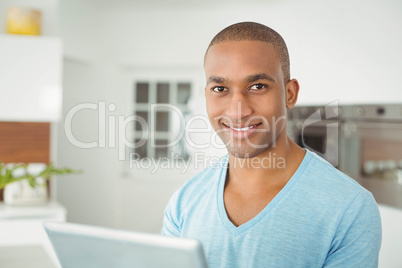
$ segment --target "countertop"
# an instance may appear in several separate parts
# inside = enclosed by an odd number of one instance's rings
[[[66,209],[58,203],[50,202],[42,205],[32,206],[8,206],[0,203],[0,267],[12,267],[19,268],[28,267],[32,268],[36,267],[45,268],[57,268],[61,267],[43,226],[43,221],[47,220],[58,221],[65,221],[66,217]]]

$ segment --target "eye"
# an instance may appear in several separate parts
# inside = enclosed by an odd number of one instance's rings
[[[263,89],[267,88],[267,85],[263,84],[255,84],[251,86],[250,89],[250,90],[259,91],[263,90]]]
[[[222,86],[214,86],[216,87],[212,87],[211,89],[213,92],[220,93],[228,91],[228,89]]]

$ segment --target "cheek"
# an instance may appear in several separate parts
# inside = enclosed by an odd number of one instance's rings
[[[207,93],[205,94],[206,106],[208,114],[214,110],[216,101],[215,99],[217,98],[212,98],[214,97],[210,96],[210,93]]]
[[[224,111],[223,106],[219,104],[219,101],[214,98],[208,98],[207,96],[206,101],[206,108],[208,117],[212,125],[216,124],[218,121],[213,119],[220,118],[220,117]]]
[[[271,94],[273,95],[259,96],[253,99],[253,102],[249,103],[254,109],[256,115],[259,115],[264,117],[269,121],[275,120],[277,118],[284,114],[286,110],[286,105],[283,94]]]
[[[210,119],[218,115],[219,111],[217,111],[218,108],[216,106],[212,101],[207,99],[206,102],[206,108],[208,116]]]
[[[275,93],[270,96],[270,101],[271,105],[275,107],[276,111],[278,109],[283,110],[286,105],[286,96],[284,92],[284,89],[277,89]]]

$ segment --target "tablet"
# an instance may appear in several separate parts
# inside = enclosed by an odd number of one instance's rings
[[[172,237],[136,232],[123,231],[91,226],[70,223],[56,222],[44,222],[44,226],[61,265],[64,268],[134,268],[207,268],[207,263],[201,244],[197,240],[193,239]]]

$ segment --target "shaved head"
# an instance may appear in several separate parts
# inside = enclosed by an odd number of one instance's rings
[[[268,43],[272,45],[281,63],[282,70],[284,77],[285,83],[290,80],[290,63],[289,56],[286,44],[282,37],[278,33],[272,29],[262,24],[257,23],[253,22],[241,22],[229,26],[221,31],[213,38],[208,47],[207,51],[205,55],[206,56],[210,47],[216,44],[229,41],[260,41]]]

